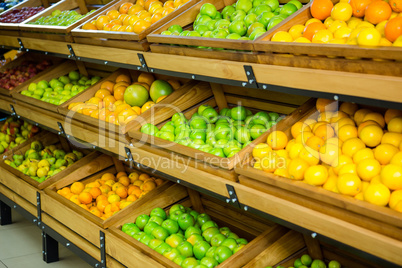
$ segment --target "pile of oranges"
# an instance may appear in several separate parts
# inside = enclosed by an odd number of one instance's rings
[[[314,0],[310,8],[311,14],[313,18],[308,20],[304,25],[300,24],[294,25],[287,31],[279,31],[272,36],[271,41],[299,42],[304,43],[317,43],[340,44],[357,45],[365,47],[392,46],[402,47],[402,0],[391,0],[387,1],[379,0],[342,0],[338,3],[334,5],[331,0]]]
[[[77,102],[71,103],[68,107],[68,109],[79,113],[117,125],[124,125],[138,116],[155,104],[153,101],[147,101],[142,107],[136,106],[131,106],[124,101],[124,94],[127,87],[132,84],[130,76],[125,74],[122,74],[116,77],[115,81],[105,81],[100,85],[100,89],[96,92],[92,98],[84,102]],[[148,91],[155,79],[153,75],[149,73],[141,73],[138,77],[137,82],[132,83],[144,86]],[[175,89],[180,88],[180,82],[176,80],[168,80],[167,82]],[[162,100],[164,98],[160,98],[156,103]]]
[[[152,24],[156,22],[183,5],[190,0],[178,0],[162,2],[157,0],[137,0],[134,4],[130,2],[123,3],[118,10],[110,10],[104,15],[99,16],[97,19],[83,25],[82,29],[87,30],[119,31],[120,32],[133,32],[138,34],[149,28]]]
[[[338,109],[337,103],[324,99],[318,99],[316,104],[317,112],[307,119],[297,122],[292,126],[288,135],[281,131],[273,131],[267,138],[267,143],[258,144],[253,150],[254,168],[295,180],[299,180],[309,184],[321,187],[327,190],[349,196],[381,206],[387,206],[402,213],[402,110],[388,109],[384,114],[365,108],[359,109],[358,105],[353,103],[342,103]]]
[[[155,188],[163,183],[162,179],[151,177],[145,173],[132,172],[128,176],[126,172],[118,172],[117,174],[105,173],[99,178],[92,182],[85,184],[81,182],[75,182],[69,187],[64,187],[56,192],[88,211],[104,220],[108,218],[117,212],[123,209]]]

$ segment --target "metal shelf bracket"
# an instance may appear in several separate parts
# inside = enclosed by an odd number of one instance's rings
[[[258,88],[258,84],[257,84],[255,76],[253,70],[252,66],[248,65],[244,65],[244,69],[247,77],[248,83],[244,82],[242,84],[245,88],[246,86],[250,88]]]
[[[139,53],[137,53],[137,55],[140,61],[141,65],[142,66],[138,66],[137,69],[140,71],[144,71],[149,72],[149,70],[144,57],[143,54]]]
[[[226,187],[228,191],[229,197],[226,201],[228,203],[233,203],[233,205],[239,208],[241,208],[240,201],[239,203],[238,198],[235,191],[234,187],[232,185],[226,184]]]

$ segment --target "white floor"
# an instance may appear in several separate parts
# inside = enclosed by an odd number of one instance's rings
[[[86,268],[91,266],[62,245],[59,244],[59,261],[47,264],[42,260],[42,241],[41,232],[39,228],[26,220],[26,219],[14,210],[12,210],[13,223],[9,225],[0,226],[0,268],[40,268],[44,267],[59,268]]]

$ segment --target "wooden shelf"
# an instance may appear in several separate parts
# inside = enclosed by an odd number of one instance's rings
[[[397,107],[402,101],[402,94],[399,90],[402,86],[402,77],[334,71],[272,65],[193,57],[154,53],[117,48],[107,48],[99,46],[53,41],[22,37],[12,36],[2,36],[0,42],[2,46],[20,48],[18,37],[26,49],[57,54],[64,57],[70,56],[69,44],[78,60],[91,61],[118,66],[130,67],[135,70],[142,65],[137,54],[142,54],[149,72],[162,73],[167,73],[192,79],[223,83],[234,84],[248,88],[254,86],[249,81],[244,66],[251,66],[255,76],[256,81],[260,88],[267,89],[274,87],[281,87],[277,90],[295,94],[312,96],[317,94],[341,100],[345,99],[363,103]]]

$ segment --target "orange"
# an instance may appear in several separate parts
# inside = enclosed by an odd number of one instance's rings
[[[105,173],[101,176],[101,180],[107,181],[108,180],[115,180],[115,175],[111,173]]]
[[[391,195],[390,194],[389,207],[392,209],[394,209],[398,203],[398,202],[402,202],[402,190],[395,190],[397,191],[393,191]]]
[[[303,148],[302,148],[298,156],[300,158],[306,161],[310,166],[318,164],[320,160],[320,156],[318,152],[314,150],[305,147]]]
[[[141,108],[141,112],[139,113],[143,113],[154,105],[156,104],[152,101],[150,101],[146,102]]]
[[[338,137],[334,137],[332,138],[331,138],[327,140],[326,141],[327,144],[332,144],[338,146],[340,148],[341,148],[343,143],[341,140],[340,141]]]
[[[150,176],[148,174],[144,173],[140,174],[140,175],[138,179],[142,181],[147,181],[145,180],[150,179]]]
[[[390,164],[399,165],[397,166],[402,166],[402,151],[399,151],[399,152],[395,154],[392,158],[390,162]]]
[[[295,139],[297,143],[305,144],[309,138],[313,137],[315,135],[311,132],[304,132],[300,133]]]
[[[108,201],[111,205],[112,204],[120,201],[120,196],[116,194],[111,194],[110,196],[109,194]]]
[[[154,180],[156,181],[155,182],[157,186],[160,186],[164,181],[162,179],[158,178]]]
[[[71,191],[69,187],[65,187],[58,191],[59,194],[65,197],[71,193]]]
[[[102,200],[107,200],[107,195],[102,193],[102,194],[100,195],[96,198],[96,202],[98,202]]]
[[[344,125],[339,129],[338,134],[339,139],[344,142],[348,140],[349,139],[358,137],[357,136],[357,132],[358,134],[357,128],[353,125]]]
[[[296,158],[292,160],[291,160],[288,167],[288,170],[290,178],[296,180],[301,180],[304,178],[304,174],[308,167],[309,167],[308,163],[304,160],[300,158]]]
[[[330,120],[330,123],[335,123],[339,121],[341,119],[345,118],[349,118],[349,115],[341,111],[336,111],[338,112],[334,112],[334,113]]]
[[[339,108],[339,111],[341,111],[349,115],[349,116],[353,116],[354,114],[358,109],[358,105],[354,103],[349,102],[345,102],[341,104]]]
[[[100,188],[98,187],[92,187],[89,192],[91,195],[93,199],[96,199],[100,194],[101,196],[102,192]]]
[[[131,106],[125,103],[123,104],[119,104],[121,105],[116,106],[115,111],[114,109],[115,114],[119,114],[123,111],[127,109],[131,109]]]
[[[377,24],[390,18],[392,11],[391,7],[390,6],[387,2],[380,0],[378,1],[374,1],[368,5],[365,11],[365,20],[373,24]]]
[[[383,136],[383,130],[377,125],[367,125],[369,126],[365,126],[361,131],[359,135],[359,138],[364,142],[366,146],[371,147],[375,147],[380,144]]]
[[[340,193],[345,195],[354,196],[358,194],[361,190],[362,186],[362,183],[360,179],[357,175],[353,174],[343,174],[338,177],[337,186],[338,189]]]
[[[292,146],[293,146],[296,142],[297,144],[296,139],[291,139],[288,143],[285,149],[289,153]]]
[[[116,192],[117,195],[122,199],[126,198],[128,194],[126,187],[122,186],[120,187],[118,187],[115,192]]]
[[[127,197],[127,201],[129,201],[133,202],[137,200],[139,198],[135,195],[130,195]]]
[[[366,114],[371,113],[372,111],[368,109],[359,109],[359,110],[355,112],[354,117],[354,119],[357,125],[361,125],[360,124],[363,120]]]
[[[316,109],[320,112],[327,112],[336,111],[337,107],[337,102],[328,99],[318,98],[316,102]],[[322,29],[325,29],[325,25],[324,28],[323,28],[320,26],[317,25],[321,23],[316,22],[318,23],[310,27],[314,28],[318,28],[317,31]],[[313,36],[315,32],[311,35],[311,37]],[[304,34],[303,32],[303,35],[305,38]],[[314,23],[316,23],[315,21]],[[311,24],[313,24],[312,22]],[[308,30],[310,30],[309,28]],[[310,34],[309,32],[308,34]],[[307,36],[306,38],[308,38]],[[305,30],[306,32],[306,29]],[[311,41],[311,38],[310,39]]]
[[[296,122],[291,128],[291,133],[293,138],[296,138],[300,133],[305,132],[311,132],[311,128],[306,124],[304,122],[298,121],[300,122]]]
[[[389,203],[390,197],[391,194],[389,189],[383,184],[379,183],[373,183],[369,185],[364,193],[364,200],[372,204],[374,204],[380,206],[385,206]]]
[[[128,84],[128,85],[131,84],[131,80],[129,76],[125,74],[120,74],[115,80],[116,83],[124,82]]]
[[[159,1],[157,0],[146,0],[144,6],[145,9],[148,10],[151,4],[154,2]]]
[[[104,212],[105,209],[108,204],[109,206],[109,202],[106,200],[101,200],[97,202],[97,206],[96,206],[99,211]]]
[[[365,11],[366,7],[374,0],[350,0],[349,3],[351,5],[352,9],[352,13],[354,17],[362,18],[365,14]]]
[[[130,7],[134,5],[133,4],[129,2],[125,2],[127,3],[123,3],[119,8],[119,12],[122,14],[127,14]]]
[[[98,30],[98,29],[95,24],[88,22],[86,23],[82,26],[82,29],[87,30]]]
[[[111,20],[117,19],[118,18],[120,14],[119,11],[115,10],[109,10],[106,14],[110,19]]]
[[[105,96],[103,100],[104,102],[104,106],[109,109],[113,106],[112,105],[116,102],[116,98],[115,100],[114,96],[110,95],[106,95],[108,96]]]
[[[386,165],[389,164],[394,155],[399,152],[399,149],[396,147],[392,145],[388,144],[381,144],[377,146],[374,151],[374,156],[382,165]]]
[[[134,33],[138,34],[142,32],[146,29],[151,25],[151,22],[146,21],[142,19],[138,20],[138,21],[134,23],[133,28]]]
[[[359,164],[360,162],[361,161],[365,159],[374,159],[374,153],[372,149],[368,148],[364,148],[355,153],[353,157],[353,161],[355,164]]]
[[[121,171],[116,174],[116,179],[118,179],[122,177],[127,177],[127,173],[125,171]]]
[[[84,189],[85,187],[83,183],[81,182],[75,182],[71,185],[70,189],[71,187],[71,192],[76,195],[80,194]]]
[[[349,118],[342,118],[334,124],[334,128],[336,131],[337,133],[337,129],[338,130],[342,127],[346,125],[350,125],[355,126],[355,123],[353,119]]]
[[[312,127],[312,131],[314,134],[314,131],[321,125],[329,123],[325,121],[319,121],[315,123]]]
[[[381,166],[379,162],[375,159],[368,158],[361,161],[357,165],[357,174],[362,180],[367,181],[371,181],[372,178],[380,174],[381,168]]]
[[[372,120],[368,120],[368,121],[363,122],[359,125],[357,130],[358,132],[358,136],[359,136],[363,128],[369,125],[375,125],[379,126],[380,125],[376,122]]]
[[[87,192],[81,192],[78,197],[79,201],[83,204],[87,204],[91,203],[93,198],[91,194]]]
[[[113,26],[118,25],[122,26],[123,25],[122,21],[118,20],[120,19],[114,19],[116,20],[112,20],[108,23]]]
[[[385,132],[382,138],[381,143],[384,144],[384,143],[393,145],[396,147],[397,147],[401,144],[402,140],[402,134],[398,133],[391,132],[387,132],[386,134]]]
[[[130,183],[130,179],[126,176],[122,176],[118,178],[118,182],[127,187],[127,185],[128,187]]]
[[[93,214],[98,217],[101,217],[102,215],[102,214],[98,209],[97,207],[92,207],[94,208],[90,208],[89,211]]]
[[[391,190],[401,190],[402,188],[402,167],[400,166],[395,165],[391,164],[387,164],[381,171],[381,175],[380,173],[381,178],[381,182]]]
[[[267,138],[267,143],[272,149],[277,150],[283,149],[286,147],[288,140],[288,138],[286,134],[282,131],[272,131]]]
[[[366,148],[366,145],[358,138],[352,138],[345,141],[342,146],[342,153],[347,155],[352,158],[355,153],[360,150]]]
[[[162,13],[156,13],[152,15],[151,19],[151,23],[154,23],[161,19],[162,19],[163,16]]]
[[[334,117],[335,113],[331,111],[332,112],[324,112],[320,113],[318,118],[316,119],[319,121],[323,121],[329,123],[333,117]]]
[[[98,30],[102,30],[104,27],[104,25],[110,22],[110,20],[109,16],[103,15],[99,16],[96,20],[96,26]]]
[[[398,133],[402,133],[402,117],[394,117],[394,118],[390,120],[387,127],[388,131]]]
[[[389,2],[388,2],[391,7],[391,9],[395,12],[400,14],[402,11],[402,4],[401,0],[389,0]]]
[[[314,0],[310,7],[310,11],[313,17],[318,19],[320,20],[324,20],[328,17],[330,16],[333,5],[332,1],[328,0]]]
[[[371,112],[367,114],[366,114],[363,119],[362,122],[368,121],[371,120],[377,122],[383,129],[385,126],[385,122],[384,117],[379,113]]]
[[[155,78],[152,74],[143,72],[143,73],[140,74],[138,78],[137,82],[144,83],[148,84],[150,87],[153,82],[154,82]]]
[[[390,120],[394,118],[395,117],[402,117],[402,110],[390,109],[388,109],[385,113],[384,117],[386,125],[387,124],[389,124]]]
[[[114,94],[113,94],[115,99],[118,100],[124,100],[124,93],[126,89],[126,87],[124,86],[120,86],[118,87],[114,90]]]
[[[386,24],[384,30],[385,36],[390,42],[394,42],[398,37],[402,35],[402,17],[395,17],[397,18],[390,19]]]
[[[337,145],[331,144],[325,144],[320,148],[319,153],[321,161],[324,163],[332,166],[337,165],[338,160],[340,153],[340,149]]]
[[[324,124],[322,125],[321,125],[315,129],[314,135],[319,137],[325,141],[326,140],[334,136],[335,133],[333,128],[328,124]]]
[[[144,7],[140,5],[136,4],[135,4],[131,6],[128,10],[127,14],[129,15],[133,15],[137,13],[142,10],[144,10]]]
[[[114,82],[110,81],[105,81],[100,85],[100,89],[106,89],[110,91],[111,94],[113,91],[113,87],[115,84]]]
[[[326,28],[323,23],[319,22],[313,22],[306,26],[303,32],[303,37],[304,37],[311,41],[315,33],[319,31],[320,30],[325,30]],[[325,105],[322,108],[321,105],[319,110],[317,106],[317,108],[321,113],[322,111],[322,109],[326,110]],[[320,100],[325,100],[323,99],[318,99],[317,102],[318,105],[319,101]]]
[[[328,172],[327,168],[321,165],[315,165],[307,168],[304,175],[304,182],[305,182],[312,185],[319,186],[324,184],[327,180],[328,176]]]
[[[278,159],[276,153],[272,152],[270,152],[260,160],[260,167],[261,167],[263,171],[267,172],[272,173],[277,169]]]
[[[141,190],[146,191],[147,191],[147,192],[152,190],[156,188],[157,185],[156,184],[154,181],[147,181],[143,183],[140,187]]]
[[[78,205],[82,204],[81,203],[79,199],[79,195],[77,194],[75,194],[71,196],[69,200]]]
[[[336,175],[338,175],[342,167],[348,164],[353,164],[353,162],[352,158],[346,155],[339,155],[338,161],[337,161],[338,163],[335,162],[333,166],[333,170]]]
[[[309,138],[306,143],[307,146],[317,151],[319,151],[321,147],[325,144],[325,141],[321,138],[316,136],[312,136],[314,137]]]

